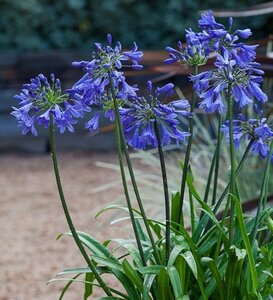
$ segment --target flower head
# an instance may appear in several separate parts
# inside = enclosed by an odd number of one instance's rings
[[[217,22],[214,17],[212,11],[209,11],[201,15],[201,18],[198,23],[199,27],[202,29],[203,37],[209,44],[212,52],[215,51],[222,55],[226,51],[230,52],[229,53],[239,66],[243,67],[254,60],[256,55],[255,48],[256,50],[257,45],[249,46],[239,40],[249,38],[252,34],[250,29],[237,30],[231,33],[233,22],[232,18],[229,19],[228,29],[224,25]]]
[[[254,154],[259,154],[262,158],[266,158],[269,154],[270,149],[270,145],[273,140],[273,131],[266,122],[266,118],[245,120],[241,115],[239,118],[233,121],[233,136],[236,147],[239,147],[242,138],[245,137],[250,140],[251,138],[253,141],[251,149]],[[229,141],[229,123],[228,121],[223,124],[222,129],[227,141]]]
[[[229,26],[227,29],[224,25],[217,22],[214,17],[212,11],[209,11],[201,15],[201,18],[198,23],[201,32],[195,32],[190,29],[186,30],[186,45],[183,47],[181,42],[178,42],[178,48],[177,50],[171,47],[165,48],[169,52],[170,58],[164,61],[169,64],[177,61],[183,64],[194,65],[200,66],[206,63],[210,53],[216,52],[223,56],[225,51],[228,51],[230,56],[235,60],[238,66],[244,67],[254,60],[256,54],[255,50],[258,45],[247,45],[240,40],[249,38],[252,33],[250,29],[237,30],[233,32],[231,32],[233,21],[231,17],[229,20]]]
[[[90,110],[79,102],[80,101],[70,99],[69,95],[67,93],[63,93],[61,89],[61,84],[59,79],[55,79],[55,75],[51,74],[50,81],[42,74],[40,74],[36,77],[31,79],[29,84],[24,84],[21,93],[15,97],[19,102],[19,108],[13,107],[13,111],[11,114],[17,119],[19,126],[22,130],[22,134],[26,134],[29,132],[36,136],[38,134],[35,125],[37,123],[47,128],[50,122],[50,115],[52,115],[54,123],[62,134],[67,128],[70,132],[74,132],[73,124],[78,123],[74,118],[82,117],[84,112]]]
[[[169,53],[170,57],[164,61],[168,64],[170,64],[175,62],[179,62],[181,64],[186,64],[192,66],[196,65],[199,66],[206,64],[210,51],[209,45],[208,41],[204,38],[203,33],[195,33],[190,29],[186,31],[186,44],[184,45],[179,41],[177,44],[177,49],[170,47],[166,47],[166,49]]]
[[[160,141],[162,146],[170,144],[172,139],[178,142],[183,142],[189,134],[188,132],[181,132],[180,127],[181,122],[179,119],[180,116],[188,116],[191,114],[187,110],[189,106],[188,100],[179,100],[173,101],[168,104],[164,104],[160,102],[159,98],[163,97],[167,97],[173,93],[173,84],[168,84],[160,88],[153,90],[152,83],[148,82],[148,97],[133,97],[130,101],[128,108],[121,108],[120,111],[121,118],[123,125],[126,139],[128,144],[134,148],[140,149],[144,149],[148,147],[157,147],[159,142],[156,136],[155,129],[155,123],[160,133]]]
[[[254,99],[262,103],[267,102],[267,95],[260,89],[260,84],[263,80],[262,76],[263,71],[259,69],[260,65],[257,63],[253,62],[244,67],[239,66],[226,49],[223,54],[224,55],[218,54],[215,64],[216,70],[207,71],[191,77],[194,84],[194,88],[201,99],[199,107],[204,109],[207,112],[217,112],[221,114],[225,112],[226,108],[223,98],[223,92],[227,91],[229,86],[231,95],[240,108],[247,106],[252,103]]]
[[[93,55],[93,59],[89,61],[74,62],[73,65],[77,67],[82,67],[85,74],[79,81],[74,84],[72,88],[68,91],[72,96],[82,102],[86,106],[98,109],[99,113],[94,115],[93,117],[85,126],[92,131],[98,131],[99,117],[102,111],[104,112],[106,117],[109,117],[113,122],[114,116],[113,112],[112,85],[114,90],[115,96],[120,104],[126,100],[128,96],[136,96],[137,86],[130,86],[126,81],[124,74],[121,69],[123,67],[131,67],[134,69],[140,69],[143,67],[139,63],[143,54],[138,48],[135,42],[132,51],[122,52],[121,44],[118,41],[115,46],[112,46],[112,38],[109,33],[107,36],[107,44],[105,47],[100,43],[95,43],[96,49]]]

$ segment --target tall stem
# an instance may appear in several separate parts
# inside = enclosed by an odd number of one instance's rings
[[[221,115],[219,115],[218,118],[218,133],[217,137],[216,154],[215,167],[214,180],[213,189],[212,201],[211,203],[213,207],[216,201],[216,197],[218,181],[219,163],[220,153],[220,149],[222,137],[221,129],[222,121]]]
[[[221,123],[222,119],[220,115],[219,117],[218,129],[217,138],[217,142],[216,146],[211,163],[208,176],[207,183],[204,196],[204,202],[207,203],[210,190],[211,181],[212,179],[213,171],[215,172],[214,177],[213,193],[212,200],[212,205],[214,205],[216,200],[217,185],[218,179],[219,162],[220,152],[220,148],[222,139],[221,128]],[[201,220],[204,215],[204,211],[201,211],[199,220]]]
[[[135,237],[142,261],[143,265],[146,265],[146,262],[143,249],[140,238],[138,234],[138,232],[135,218],[128,190],[124,168],[122,153],[122,133],[123,131],[121,127],[120,117],[119,115],[117,99],[116,98],[114,89],[113,80],[111,76],[109,76],[109,78],[111,90],[114,106],[115,116],[115,129],[116,139],[120,169],[121,173],[122,181],[124,189],[126,201],[130,217],[134,232]],[[125,144],[124,146],[124,150],[126,148]]]
[[[94,275],[100,286],[108,296],[113,296],[110,290],[105,283],[102,278],[97,271],[95,266],[90,259],[83,246],[75,228],[68,209],[65,198],[62,186],[59,170],[56,149],[54,131],[54,127],[52,113],[50,116],[50,141],[51,155],[54,169],[55,177],[60,198],[64,213],[70,230],[75,242],[87,264]]]
[[[230,175],[230,196],[229,194],[230,202],[230,215],[229,236],[229,240],[232,241],[234,233],[234,213],[235,207],[233,197],[235,194],[236,177],[235,172],[236,172],[235,167],[235,149],[234,145],[233,128],[233,100],[231,96],[231,84],[229,84],[227,94],[228,109],[229,131],[229,137],[230,159],[231,170]]]
[[[183,225],[184,223],[183,212],[184,196],[185,194],[186,180],[188,169],[192,144],[193,138],[193,125],[194,123],[193,116],[189,119],[189,129],[190,135],[188,141],[185,157],[184,162],[182,179],[181,184],[180,195],[180,199],[178,211],[178,218],[177,223],[180,224],[180,221]],[[191,104],[191,108],[190,110],[192,114],[194,113],[196,98],[196,94],[193,90],[193,95]],[[197,75],[198,71],[198,67],[196,64],[194,67],[194,75]]]
[[[118,125],[117,118],[115,118],[115,127],[116,141],[118,150],[118,154],[120,169],[122,181],[123,184],[126,201],[133,229],[137,244],[139,250],[143,265],[146,265],[146,263],[143,249],[140,238],[139,237],[135,218],[131,202],[127,185],[123,162],[121,146],[120,135],[119,127]]]
[[[249,152],[254,141],[255,140],[251,139],[248,144],[242,157],[239,163],[237,169],[236,167],[235,175],[237,176],[239,173],[246,159]],[[215,205],[214,210],[213,208],[213,213],[216,214],[222,203],[228,192],[230,188],[230,181],[222,193]]]
[[[207,232],[207,231],[210,227],[211,221],[210,223],[209,218],[207,215],[203,215],[203,216],[199,221],[198,225],[194,233],[194,241],[197,242],[202,234],[202,232]],[[255,140],[251,139],[248,144],[242,157],[236,169],[235,175],[237,176],[239,173],[247,157],[252,145],[254,141]],[[230,188],[230,182],[229,182],[224,190],[216,203],[214,208],[213,209],[213,213],[216,215],[220,207],[228,192]]]
[[[159,130],[156,121],[154,123],[155,134],[157,139],[158,145],[158,150],[161,168],[163,185],[165,202],[165,214],[166,226],[165,239],[166,243],[165,260],[165,264],[167,265],[169,259],[170,251],[170,205],[168,187],[167,175],[164,156],[163,151],[161,145],[161,140]]]
[[[138,189],[134,174],[132,165],[131,161],[126,144],[126,143],[122,126],[120,126],[121,130],[121,139],[123,143],[123,147],[129,172],[136,198],[141,214],[144,224],[150,240],[154,253],[155,259],[158,264],[160,264],[160,258],[151,229],[146,214]]]
[[[270,167],[271,159],[273,151],[273,142],[271,142],[271,144],[269,154],[267,159],[266,166],[263,177],[259,200],[257,211],[256,213],[254,226],[250,235],[251,239],[252,246],[254,244],[258,229],[260,214],[262,208],[265,209],[265,203],[267,198],[267,194],[266,192],[268,185],[268,179]]]
[[[123,148],[128,168],[131,180],[135,194],[136,198],[142,217],[144,224],[150,240],[154,253],[155,259],[158,264],[160,264],[160,258],[151,229],[146,214],[139,192],[136,181],[131,161],[126,142],[123,128],[118,111],[118,106],[116,102],[116,97],[113,85],[113,80],[110,76],[109,79],[111,88],[111,92],[115,107],[115,115],[117,120],[117,124],[119,128],[120,132],[119,134],[120,138]]]

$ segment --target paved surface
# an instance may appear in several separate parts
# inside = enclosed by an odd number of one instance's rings
[[[47,281],[55,276],[58,272],[70,267],[85,266],[71,238],[65,237],[57,241],[55,239],[59,233],[68,231],[59,200],[51,167],[51,160],[49,155],[20,155],[6,154],[0,156],[0,225],[1,231],[0,254],[0,300],[57,300],[64,282],[59,282],[46,285]],[[109,181],[115,181],[119,179],[118,172],[96,167],[95,161],[115,162],[115,155],[109,154],[104,155],[80,153],[60,154],[61,171],[64,187],[71,213],[77,229],[88,232],[98,239],[102,240],[119,235],[123,236],[126,226],[121,230],[114,226],[108,226],[114,213],[107,213],[97,221],[93,217],[102,208],[114,202],[121,193],[119,188],[112,188],[110,193],[93,193],[91,189]],[[76,283],[65,299],[77,300],[82,298],[82,287],[80,283]]]

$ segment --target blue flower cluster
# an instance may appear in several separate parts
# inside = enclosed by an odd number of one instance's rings
[[[62,92],[60,80],[51,75],[49,81],[44,75],[40,74],[29,83],[24,85],[20,94],[15,96],[19,101],[19,108],[13,108],[12,115],[16,117],[23,134],[30,133],[37,136],[36,123],[47,128],[52,117],[55,126],[62,134],[67,128],[70,132],[74,131],[73,125],[87,112],[95,111],[91,119],[84,126],[92,132],[99,131],[99,122],[101,114],[113,121],[115,120],[114,100],[117,104],[127,143],[134,148],[142,149],[168,145],[173,141],[178,142],[184,142],[189,133],[181,129],[182,117],[193,117],[188,110],[190,106],[187,100],[179,100],[168,102],[173,93],[173,84],[167,84],[162,87],[154,89],[151,82],[148,82],[148,91],[147,96],[139,96],[137,86],[132,86],[127,83],[123,70],[125,66],[137,70],[143,69],[140,63],[143,54],[134,42],[132,51],[123,51],[120,43],[112,44],[112,37],[108,33],[106,46],[99,43],[95,44],[96,50],[93,54],[91,61],[73,62],[74,66],[83,68],[84,76],[66,92]],[[200,100],[198,106],[209,113],[216,112],[223,114],[226,110],[226,100],[237,104],[239,110],[251,104],[256,100],[261,103],[267,102],[267,96],[261,89],[260,85],[263,80],[263,72],[255,61],[255,52],[256,46],[249,46],[239,40],[249,38],[252,32],[248,29],[231,32],[233,20],[229,19],[228,30],[224,25],[217,23],[211,12],[202,15],[199,21],[200,32],[194,32],[190,29],[186,31],[186,46],[178,41],[178,50],[167,46],[170,57],[165,63],[181,62],[193,66],[199,66],[205,64],[211,53],[216,53],[216,58],[213,69],[191,77],[194,89]],[[268,155],[269,145],[273,137],[273,132],[266,123],[266,119],[260,116],[256,119],[246,120],[241,116],[233,122],[234,145],[239,146],[241,139],[245,136],[254,140],[251,151],[264,157]],[[222,127],[223,134],[229,139],[229,125],[227,121]]]
[[[30,132],[37,137],[36,123],[47,128],[50,122],[50,114],[52,114],[54,123],[62,134],[67,128],[70,132],[74,132],[73,124],[77,123],[76,118],[82,117],[85,111],[87,110],[80,101],[70,99],[68,94],[62,92],[60,80],[55,78],[54,74],[50,75],[50,82],[42,73],[36,77],[31,79],[30,84],[24,84],[21,93],[14,97],[19,100],[19,108],[13,107],[13,111],[11,114],[18,120],[18,125],[21,129],[23,134]]]
[[[146,149],[148,146],[152,148],[157,147],[159,143],[163,146],[170,144],[172,139],[178,142],[184,142],[186,137],[190,134],[187,132],[182,132],[179,127],[181,123],[178,116],[189,116],[190,114],[187,110],[190,106],[187,100],[179,100],[173,101],[167,104],[163,104],[158,98],[167,97],[173,94],[173,84],[167,84],[160,88],[153,89],[152,84],[149,80],[148,85],[148,97],[132,97],[127,105],[130,107],[120,109],[120,113],[126,139],[129,145],[137,149]],[[155,131],[155,125],[158,129],[160,138],[158,141]]]
[[[149,94],[148,98],[137,96],[138,87],[127,84],[122,67],[130,67],[137,70],[143,68],[139,63],[143,55],[135,43],[131,51],[122,52],[120,42],[112,47],[112,38],[110,33],[107,37],[107,44],[104,48],[99,42],[95,44],[96,50],[91,61],[73,62],[74,66],[83,68],[84,76],[63,94],[60,87],[60,81],[53,78],[51,86],[43,75],[31,80],[31,84],[25,85],[21,93],[18,97],[20,101],[20,108],[14,108],[13,114],[17,119],[24,134],[31,131],[34,135],[38,135],[34,125],[34,120],[48,128],[50,113],[53,114],[54,122],[62,134],[66,128],[73,132],[73,125],[77,122],[75,118],[82,117],[84,113],[97,109],[95,113],[85,126],[92,132],[97,132],[99,128],[99,120],[102,113],[113,122],[115,118],[114,100],[117,102],[127,141],[133,148],[144,149],[148,147],[157,147],[158,141],[154,132],[154,124],[157,123],[160,134],[160,141],[162,145],[167,145],[173,140],[178,142],[183,141],[189,134],[179,129],[180,121],[178,116],[187,116],[188,100],[179,100],[163,105],[158,99],[164,95],[167,99],[173,92],[173,84],[168,84],[153,91],[151,82],[148,83]],[[29,114],[32,109],[33,115]]]
[[[233,134],[235,146],[239,147],[242,138],[245,137],[249,140],[252,139],[253,141],[251,149],[254,154],[258,154],[265,159],[269,154],[270,149],[270,145],[273,140],[273,131],[266,122],[268,120],[265,118],[261,118],[246,120],[242,115],[238,115],[238,119],[233,120]],[[225,136],[227,141],[229,141],[229,124],[227,120],[222,126],[222,131]],[[272,159],[273,161],[273,156]]]
[[[115,96],[118,100],[120,105],[130,96],[136,96],[136,91],[139,89],[135,86],[130,86],[126,81],[124,74],[121,69],[124,67],[130,67],[136,70],[143,69],[139,62],[144,54],[139,50],[135,42],[132,51],[121,52],[122,48],[119,42],[112,48],[112,38],[109,33],[107,36],[107,44],[104,48],[99,42],[95,44],[97,52],[94,52],[94,58],[90,61],[73,62],[74,66],[83,68],[85,74],[68,92],[71,96],[81,102],[85,106],[92,108],[96,108],[98,111],[85,126],[91,131],[98,131],[99,127],[99,117],[103,111],[104,115],[112,121],[114,120],[113,101],[111,90],[110,81],[113,83],[113,88],[115,92]]]
[[[263,80],[263,71],[259,69],[259,64],[255,62],[249,62],[248,66],[240,67],[232,57],[229,51],[225,48],[223,55],[218,54],[215,64],[216,70],[207,71],[191,77],[194,84],[194,88],[201,100],[198,106],[209,113],[216,112],[222,114],[226,111],[225,94],[230,87],[231,98],[238,104],[239,109],[252,104],[254,99],[262,103],[267,102],[267,95],[260,89],[260,84]]]
[[[230,88],[232,97],[238,104],[240,108],[247,106],[255,99],[261,102],[265,102],[267,97],[260,88],[260,84],[263,80],[262,76],[263,72],[260,68],[259,64],[255,62],[256,49],[257,45],[251,46],[239,41],[240,39],[246,39],[252,34],[249,29],[237,30],[233,33],[230,33],[233,21],[230,17],[227,30],[224,25],[217,23],[211,11],[202,15],[198,23],[202,31],[196,33],[188,29],[186,36],[186,45],[183,49],[182,43],[178,42],[179,51],[167,46],[170,57],[166,62],[171,63],[178,61],[181,63],[186,63],[197,66],[205,63],[207,58],[210,53],[216,52],[217,55],[215,64],[216,70],[207,71],[191,77],[194,84],[194,89],[200,99],[199,107],[209,113],[216,112],[223,114],[226,110],[226,106],[223,94]]]
[[[208,57],[210,53],[210,46],[208,40],[204,39],[203,33],[195,33],[190,29],[186,31],[186,45],[183,45],[181,41],[178,41],[177,46],[178,50],[168,46],[166,49],[169,53],[169,58],[165,60],[165,63],[171,64],[178,61],[181,65],[186,64],[192,66],[201,66],[206,64]]]

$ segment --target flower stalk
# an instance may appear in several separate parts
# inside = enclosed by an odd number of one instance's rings
[[[183,211],[184,199],[186,183],[186,179],[189,165],[190,156],[193,138],[193,129],[194,121],[193,116],[189,119],[189,131],[190,135],[188,141],[185,157],[184,161],[183,170],[180,193],[180,200],[178,214],[178,218],[177,222],[179,225],[181,221],[182,226],[184,224]],[[191,103],[190,111],[193,115],[197,96],[195,92],[195,91],[193,91],[193,95]],[[193,67],[194,71],[194,75],[197,75],[198,71],[198,65],[194,65]]]
[[[137,244],[140,254],[142,262],[145,267],[146,263],[146,262],[142,245],[138,232],[136,222],[130,198],[127,184],[126,179],[122,154],[121,128],[121,124],[119,116],[118,105],[115,94],[113,82],[111,76],[109,76],[110,84],[111,91],[114,105],[115,117],[115,127],[116,141],[118,153],[119,162],[122,181],[123,186],[125,194],[126,201],[130,217],[133,229]]]
[[[59,170],[57,157],[55,140],[54,131],[54,127],[52,113],[50,116],[50,125],[49,129],[50,137],[50,144],[51,154],[53,165],[55,177],[60,198],[65,217],[70,230],[75,242],[87,264],[101,287],[103,289],[107,296],[113,296],[109,288],[104,281],[100,275],[97,271],[95,266],[85,250],[84,246],[82,244],[75,228],[68,209],[65,198],[62,186]]]
[[[165,223],[166,227],[165,236],[166,247],[165,252],[165,264],[167,265],[169,258],[171,245],[170,244],[170,205],[168,188],[168,184],[166,168],[164,156],[161,144],[160,136],[158,127],[156,122],[156,120],[154,124],[155,134],[158,141],[158,150],[159,156],[162,175],[163,187],[164,191],[165,207]]]
[[[234,214],[235,206],[233,198],[235,196],[236,190],[236,180],[235,151],[234,143],[233,130],[233,99],[231,95],[231,84],[229,84],[227,94],[228,110],[229,132],[229,138],[230,160],[230,167],[231,165],[230,174],[230,188],[229,192],[230,192],[229,198],[230,204],[230,217],[229,238],[230,242],[232,241],[234,233]]]

